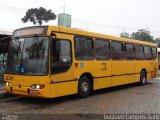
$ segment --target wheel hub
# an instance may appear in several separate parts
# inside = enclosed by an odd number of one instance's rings
[[[83,82],[81,86],[81,88],[83,92],[87,92],[88,90],[88,83],[87,82]]]

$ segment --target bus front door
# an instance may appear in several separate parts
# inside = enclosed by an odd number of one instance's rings
[[[53,97],[57,97],[66,95],[73,94],[77,92],[77,80],[74,80],[73,74],[74,70],[72,55],[72,43],[71,39],[73,39],[72,36],[67,35],[59,35],[60,37],[57,36],[57,38],[52,39],[51,56],[51,84],[52,82],[51,89],[51,96]],[[63,38],[61,37],[63,36]]]

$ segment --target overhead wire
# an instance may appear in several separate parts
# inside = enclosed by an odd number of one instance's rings
[[[131,30],[137,30],[140,28],[135,28],[122,26],[112,25],[108,25],[106,24],[93,22],[80,20],[74,19],[72,19],[73,24],[74,23],[77,23],[85,26],[89,26],[103,28],[107,29],[105,28],[109,29],[110,28],[115,29],[119,29],[123,31],[124,29]],[[19,14],[23,14],[28,10],[25,9],[12,6],[2,4],[1,2],[0,4],[0,10],[13,13]],[[150,33],[156,33],[160,32],[160,31],[154,31],[152,32]]]
[[[0,10],[13,13],[23,14],[27,11],[24,9],[19,8],[6,5],[0,3]]]
[[[2,11],[13,13],[20,14],[25,14],[22,12],[18,11],[14,11],[1,8],[0,9]]]
[[[16,7],[5,5],[0,3],[1,8],[2,7],[5,7],[11,9],[13,9],[25,12],[27,10],[25,9]]]

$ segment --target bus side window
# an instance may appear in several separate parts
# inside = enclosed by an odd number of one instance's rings
[[[110,59],[110,42],[107,40],[100,39],[96,39],[95,42],[95,55],[97,60],[106,60]]]
[[[151,47],[145,46],[144,47],[145,59],[147,59],[151,60],[152,58]]]
[[[143,46],[141,45],[137,45],[136,43],[135,48],[135,55],[137,60],[144,60],[144,53]]]
[[[152,47],[152,58],[155,59],[157,58],[157,51],[156,47]],[[159,56],[159,51],[158,53],[158,58]]]
[[[124,54],[123,47],[123,43],[115,41],[112,41],[111,43],[111,47],[112,59],[115,60],[124,60]]]
[[[134,45],[130,43],[126,43],[125,49],[126,47],[125,51],[126,49],[125,54],[125,58],[128,60],[134,60],[135,59],[134,46]]]
[[[53,39],[52,50],[52,61],[51,68],[52,66],[52,71],[53,75],[55,73],[61,73],[67,71],[70,67],[72,62],[71,51],[71,42],[68,40]]]
[[[88,37],[84,37],[79,36],[75,37],[75,59],[78,60],[93,60],[94,58],[94,48],[93,39]]]

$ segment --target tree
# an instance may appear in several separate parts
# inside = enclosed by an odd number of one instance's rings
[[[156,38],[155,41],[156,43],[160,43],[160,37],[158,38]]]
[[[159,48],[160,46],[160,37],[158,38],[156,38],[155,41],[157,44]]]
[[[152,36],[148,33],[146,33],[148,32],[143,29],[140,30],[136,31],[138,32],[133,32],[130,36],[130,38],[143,41],[149,42],[153,42],[154,43],[155,42],[153,38],[153,36]]]
[[[25,16],[21,19],[23,23],[25,23],[29,21],[33,23],[33,24],[37,24],[38,23],[40,25],[42,25],[43,21],[48,22],[48,21],[56,19],[56,15],[51,11],[53,10],[46,10],[45,8],[41,7],[39,9],[37,8],[32,8],[27,10],[29,11],[27,11]]]

